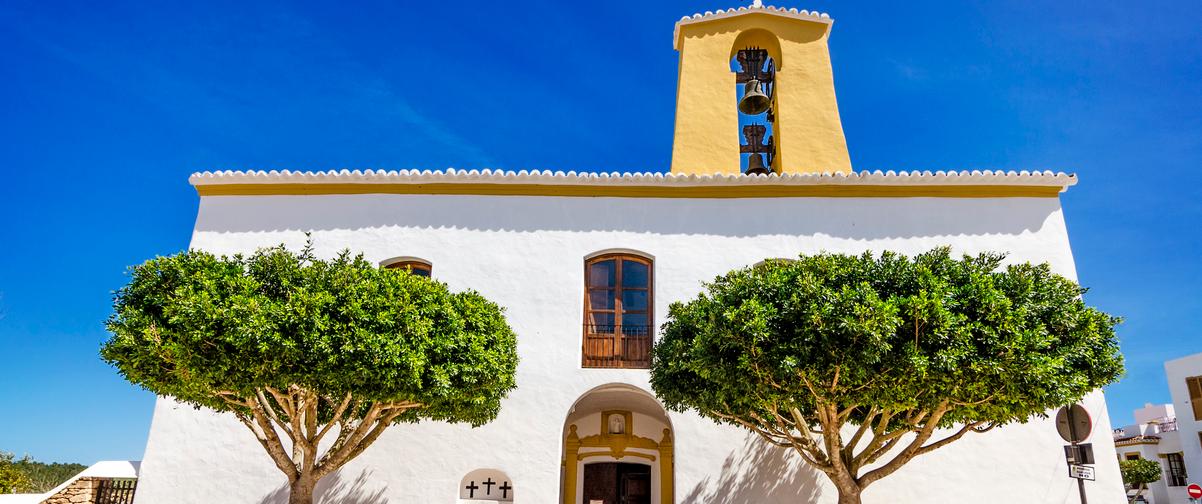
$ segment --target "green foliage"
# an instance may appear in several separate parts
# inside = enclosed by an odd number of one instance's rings
[[[0,494],[25,493],[29,491],[29,480],[25,473],[19,468],[14,460],[14,455],[6,452],[0,452]]]
[[[16,459],[12,454],[0,452],[0,493],[42,493],[50,490],[84,470],[88,466],[72,463],[51,463],[37,462],[27,455],[20,459]]]
[[[653,354],[651,386],[668,408],[678,411],[692,409],[716,421],[745,427],[773,445],[794,449],[807,463],[825,473],[838,490],[840,503],[859,503],[864,488],[898,470],[911,459],[949,444],[968,434],[1045,415],[1047,410],[1077,401],[1091,391],[1117,380],[1123,368],[1113,327],[1120,321],[1082,303],[1083,288],[1051,272],[1048,264],[1001,266],[1003,257],[992,253],[954,259],[945,247],[910,258],[893,253],[853,256],[833,254],[802,256],[796,261],[777,260],[737,270],[716,279],[693,301],[673,304]],[[937,428],[950,428],[951,435],[936,436]],[[851,436],[843,437],[846,425],[857,426]]]
[[[74,463],[51,463],[37,462],[27,456],[15,462],[15,466],[27,476],[28,484],[24,492],[33,493],[41,493],[51,490],[87,468],[85,465]]]
[[[979,421],[1000,424],[1022,422],[1049,409],[1077,401],[1088,392],[1115,381],[1122,373],[1122,362],[1113,328],[1120,320],[1085,305],[1079,297],[1085,292],[1072,281],[1052,273],[1047,265],[1021,264],[1000,268],[1002,256],[991,254],[953,259],[947,249],[937,249],[911,259],[892,253],[854,256],[831,254],[804,256],[795,261],[773,261],[731,272],[713,281],[695,301],[673,304],[654,354],[651,385],[668,406],[676,410],[692,408],[723,422],[718,413],[743,417],[769,414],[767,406],[813,412],[818,400],[837,404],[839,408],[857,407],[848,420],[856,425],[871,408],[899,411],[934,407],[946,399],[952,403],[940,426]]]
[[[227,398],[253,398],[264,390],[306,390],[326,398],[317,414],[320,423],[331,421],[342,396],[354,398],[348,417],[362,417],[371,403],[406,401],[422,405],[396,417],[396,421],[439,420],[480,425],[496,417],[503,397],[515,387],[516,337],[504,319],[503,310],[474,291],[451,293],[445,284],[402,271],[382,269],[346,252],[329,261],[314,259],[308,249],[298,255],[279,247],[261,250],[250,256],[219,257],[195,250],[153,259],[132,269],[130,282],[115,294],[114,313],[106,324],[113,337],[101,348],[102,359],[117,367],[125,378],[159,395],[169,396],[186,403],[249,416],[249,408]]]
[[[1157,461],[1145,459],[1137,459],[1135,460],[1121,460],[1119,464],[1122,480],[1126,484],[1136,488],[1161,480],[1162,469],[1160,465]]]

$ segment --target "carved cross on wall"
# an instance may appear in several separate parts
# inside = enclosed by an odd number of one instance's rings
[[[498,484],[495,482],[491,480],[493,479],[489,478],[484,482],[482,484],[486,486],[486,495],[491,495],[491,488],[492,486]]]
[[[507,494],[509,490],[512,490],[512,485],[511,487],[508,481],[505,481],[499,488],[502,492],[502,498],[507,498]]]
[[[480,488],[476,485],[474,481],[471,481],[469,485],[464,488],[468,490],[469,490],[469,498],[474,498],[474,491]]]

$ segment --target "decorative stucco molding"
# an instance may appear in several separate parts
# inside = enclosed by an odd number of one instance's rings
[[[666,198],[899,197],[981,198],[1007,197],[1055,197],[1077,181],[1075,175],[1047,172],[964,171],[960,172],[875,172],[753,176],[721,174],[707,175],[661,173],[579,173],[575,172],[466,170],[449,169],[445,171],[416,171],[348,170],[316,172],[269,171],[227,171],[196,173],[189,179],[201,196],[396,194]]]
[[[850,173],[794,174],[755,176],[719,174],[703,175],[660,173],[594,173],[551,171],[457,170],[452,168],[445,170],[335,170],[314,172],[310,171],[209,171],[191,174],[189,182],[195,186],[242,184],[528,184],[574,186],[682,186],[705,187],[756,186],[823,186],[827,185],[872,186],[1030,186],[1064,188],[1077,184],[1077,175],[1050,171],[885,171],[866,171]]]
[[[685,25],[711,21],[748,14],[759,13],[828,24],[833,24],[834,20],[826,13],[816,11],[800,10],[796,8],[789,8],[763,5],[760,0],[756,0],[749,6],[742,6],[725,10],[707,11],[703,13],[696,13],[690,16],[683,16],[675,25],[673,33],[674,48],[680,50],[680,26]]]

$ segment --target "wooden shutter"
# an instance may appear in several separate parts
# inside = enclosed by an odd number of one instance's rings
[[[1187,386],[1194,417],[1195,421],[1202,421],[1202,376],[1186,377]]]

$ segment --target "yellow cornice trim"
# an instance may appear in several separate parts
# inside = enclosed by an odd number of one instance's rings
[[[963,198],[1056,197],[1064,188],[1057,186],[994,185],[857,185],[843,184],[809,185],[664,186],[508,184],[470,183],[393,184],[383,183],[328,183],[312,184],[281,183],[277,184],[203,184],[195,186],[199,196],[331,195],[388,194],[590,197],[661,198],[746,198],[825,197],[889,198],[916,197]]]
[[[597,452],[585,452],[577,454],[577,461],[584,460],[591,457],[598,457],[602,456],[609,457],[619,460],[626,457],[634,457],[643,458],[654,462],[657,458],[653,455],[636,452],[626,451],[621,452],[599,451]]]

